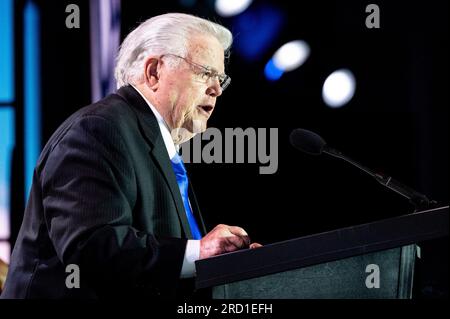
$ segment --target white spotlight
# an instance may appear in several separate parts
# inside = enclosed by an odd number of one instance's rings
[[[216,0],[215,5],[216,12],[220,15],[224,17],[228,17],[240,14],[241,13],[249,7],[249,6],[252,2],[252,0]]]
[[[324,83],[322,91],[322,96],[324,100],[327,105],[333,108],[337,108],[341,107],[350,101],[353,96],[355,92],[356,83],[355,78],[353,74],[350,70],[346,69],[339,69],[328,76]]]
[[[308,57],[310,53],[310,46],[304,41],[300,40],[296,40],[285,44],[276,51],[273,58],[274,63],[277,68],[286,72],[291,71],[301,66],[305,62]]]

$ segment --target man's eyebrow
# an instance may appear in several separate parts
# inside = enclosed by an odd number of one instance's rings
[[[202,67],[203,68],[208,69],[206,70],[214,72],[220,75],[223,74],[225,74],[225,70],[223,73],[221,73],[215,68],[209,65],[199,64],[201,63],[194,62],[196,64]],[[193,62],[192,60],[190,61]]]
[[[218,74],[221,74],[218,70],[213,67],[210,67],[210,70]]]
[[[208,65],[203,66],[209,71],[210,71],[219,75],[223,74],[225,73],[220,73],[217,69]]]
[[[222,72],[222,73],[217,70],[216,68],[208,66],[210,69],[212,71],[220,75],[225,74],[225,69],[224,72]]]
[[[209,70],[210,71],[216,71],[217,73],[217,70],[213,67],[207,64],[198,64],[201,66]]]

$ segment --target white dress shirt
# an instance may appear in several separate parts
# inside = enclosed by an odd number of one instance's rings
[[[185,252],[180,278],[189,278],[195,276],[195,261],[199,259],[200,253],[200,240],[188,240]],[[170,133],[169,127],[163,118],[160,114],[156,109],[136,87],[132,85],[142,97],[146,102],[154,114],[158,122],[161,133],[170,159],[172,159],[179,150],[179,146],[174,144],[173,140]]]

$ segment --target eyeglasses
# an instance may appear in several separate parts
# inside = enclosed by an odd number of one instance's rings
[[[193,62],[181,56],[173,54],[165,54],[160,57],[167,56],[171,56],[179,58],[183,60],[189,64],[200,69],[201,70],[199,73],[204,80],[208,81],[212,79],[217,78],[219,82],[220,86],[223,92],[227,88],[231,82],[231,78],[228,75],[224,74],[220,74],[209,66],[204,66]]]

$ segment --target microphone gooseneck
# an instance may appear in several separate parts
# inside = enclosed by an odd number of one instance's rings
[[[357,167],[377,180],[380,184],[401,195],[406,198],[415,206],[416,210],[421,210],[429,208],[437,203],[435,201],[431,201],[424,195],[402,184],[391,177],[378,172],[376,172],[366,167],[350,158],[339,151],[327,145],[323,138],[319,135],[311,131],[299,128],[292,131],[290,135],[290,141],[292,146],[301,151],[310,155],[319,155],[324,153],[334,157],[339,158]]]

